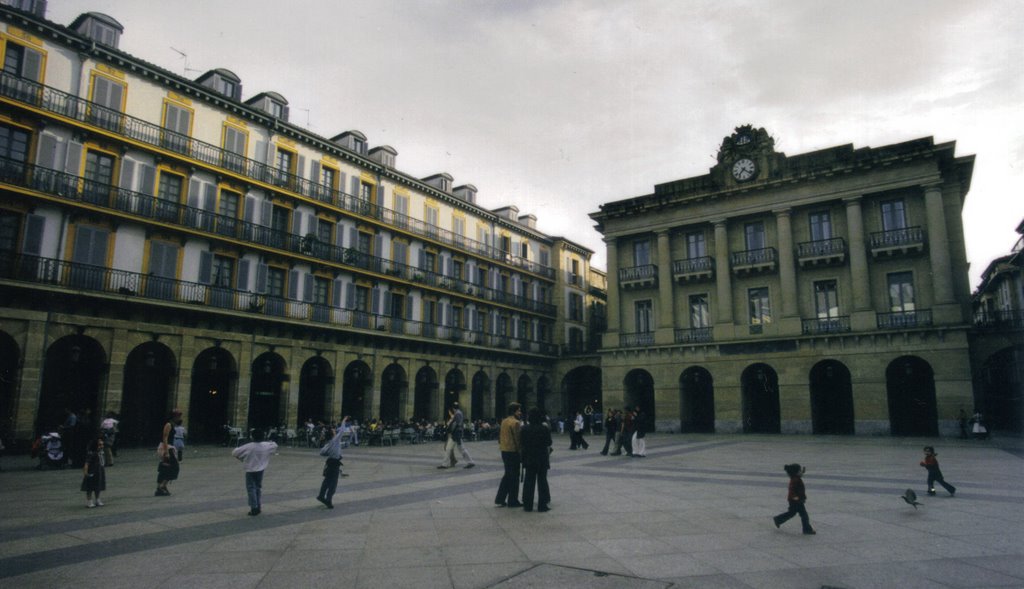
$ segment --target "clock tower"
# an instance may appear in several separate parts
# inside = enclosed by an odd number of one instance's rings
[[[785,156],[774,151],[774,140],[764,128],[755,129],[752,125],[748,124],[736,128],[734,133],[724,138],[717,155],[717,165],[711,169],[712,176],[724,187],[738,187],[748,184],[762,182],[774,177],[779,167],[780,159]]]

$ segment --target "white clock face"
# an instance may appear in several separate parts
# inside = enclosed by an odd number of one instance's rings
[[[756,172],[756,167],[754,161],[748,158],[743,158],[735,162],[732,168],[732,173],[735,179],[739,181],[744,181],[752,179]]]

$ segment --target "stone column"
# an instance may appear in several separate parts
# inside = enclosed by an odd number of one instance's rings
[[[607,329],[604,337],[603,348],[614,348],[619,346],[620,317],[619,284],[618,278],[617,243],[615,238],[606,238],[607,270]]]
[[[675,326],[673,297],[672,264],[670,245],[670,236],[668,230],[657,231],[657,252],[659,291],[658,330],[656,334],[656,343],[672,343],[674,336],[673,330]]]
[[[779,271],[781,287],[782,307],[782,317],[787,318],[798,317],[798,299],[794,260],[792,232],[790,217],[791,209],[775,211],[778,236]]]
[[[725,219],[714,222],[715,242],[715,260],[716,268],[715,272],[717,291],[717,323],[728,324],[733,324],[733,312],[731,274],[727,226]]]
[[[854,311],[863,311],[871,309],[870,289],[870,278],[868,270],[867,257],[860,196],[845,199],[849,245],[849,254],[852,285]]]
[[[948,236],[941,188],[941,184],[936,183],[925,186],[925,198],[927,225],[927,235],[932,274],[932,284],[935,305],[954,303],[954,298]]]

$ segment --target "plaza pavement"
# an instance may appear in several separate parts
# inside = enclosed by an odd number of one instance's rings
[[[569,452],[568,436],[556,436],[551,474],[552,512],[541,513],[494,507],[494,494],[502,472],[497,441],[468,443],[477,468],[440,470],[441,443],[349,448],[333,511],[315,501],[323,462],[314,449],[282,447],[265,474],[263,515],[248,517],[242,468],[225,447],[190,446],[171,497],[154,497],[156,466],[153,450],[125,450],[110,469],[104,507],[86,510],[80,470],[35,471],[28,456],[5,456],[0,461],[0,587],[159,588],[226,587],[484,588],[557,587],[633,588],[687,587],[858,588],[1024,587],[1024,439],[971,440],[787,436],[650,434],[647,458],[605,457],[598,453],[603,440],[592,435],[589,450]],[[792,461],[806,465],[807,505],[817,536],[804,536],[796,519],[776,529],[769,518],[785,509],[787,480],[781,466]],[[925,495],[925,470],[918,466],[924,444],[935,444],[946,479],[958,488],[957,497]],[[914,488],[924,505],[916,511],[899,498],[906,488]]]

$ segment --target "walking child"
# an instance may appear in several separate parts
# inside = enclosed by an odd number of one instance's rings
[[[809,518],[804,505],[806,501],[806,494],[802,476],[805,471],[798,463],[784,465],[784,470],[790,477],[787,499],[789,504],[788,511],[773,517],[773,522],[777,528],[797,514],[800,517],[804,534],[809,535],[817,534],[810,524]]]
[[[104,505],[100,498],[101,492],[105,490],[104,445],[103,436],[91,441],[88,446],[85,463],[83,467],[83,478],[80,490],[86,493],[87,501],[86,507],[91,508]]]
[[[937,460],[934,447],[930,446],[923,447],[924,455],[924,459],[920,462],[920,466],[926,467],[928,475],[927,480],[928,490],[928,494],[932,496],[936,495],[935,482],[937,482],[945,488],[951,496],[955,495],[956,488],[945,481]]]
[[[252,434],[253,441],[233,450],[232,455],[243,463],[243,467],[245,471],[246,486],[250,510],[248,515],[255,516],[261,514],[262,481],[264,472],[268,465],[270,457],[278,448],[275,442],[263,441],[265,436],[263,430],[255,429]]]

